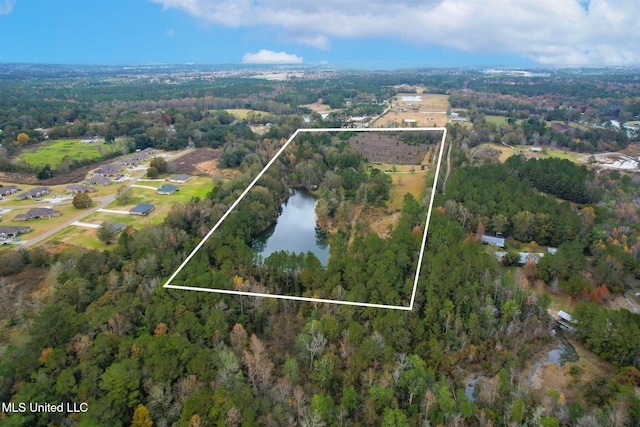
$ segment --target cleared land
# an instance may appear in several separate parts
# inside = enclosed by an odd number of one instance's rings
[[[485,150],[491,150],[499,153],[499,158],[500,162],[503,162],[514,154],[521,154],[528,158],[548,158],[552,157],[557,158],[566,159],[578,164],[582,164],[586,163],[588,155],[561,150],[554,149],[547,147],[542,147],[543,151],[541,152],[531,152],[531,146],[526,146],[512,147],[499,144],[487,143],[479,145],[474,151],[474,155],[481,148]],[[483,158],[487,158],[485,155]]]
[[[230,178],[237,173],[232,169],[218,169],[218,162],[222,149],[199,148],[171,162],[175,167],[175,173],[184,173],[197,176],[212,177],[219,174],[225,178]]]
[[[432,94],[401,93],[392,98],[389,111],[375,121],[374,127],[408,127],[412,126],[421,127],[444,127],[447,123],[447,115],[446,111],[449,106],[448,95]],[[416,122],[406,122],[407,120]]]
[[[226,109],[223,111],[226,111],[232,114],[235,118],[239,120],[244,120],[248,118],[249,113],[253,113],[256,115],[270,115],[272,114],[266,111],[246,109]]]
[[[94,143],[83,143],[78,139],[64,139],[60,140],[48,141],[37,145],[26,148],[17,158],[33,166],[42,166],[51,165],[54,169],[58,167],[63,160],[67,156],[72,160],[97,160],[110,153],[122,153],[122,143],[118,141],[111,145],[98,141]]]
[[[349,139],[350,146],[357,151],[371,163],[385,163],[403,165],[417,165],[420,170],[420,164],[422,164],[429,149],[433,145],[422,144],[410,145],[399,139],[402,134],[391,132],[365,132],[358,133]],[[441,138],[441,132],[438,132],[437,137],[433,140],[438,143]]]

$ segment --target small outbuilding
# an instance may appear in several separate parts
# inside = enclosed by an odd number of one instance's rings
[[[103,224],[105,224],[113,229],[116,234],[122,232],[127,227],[126,224],[116,222],[108,221]],[[100,228],[103,226],[102,224],[98,227]]]

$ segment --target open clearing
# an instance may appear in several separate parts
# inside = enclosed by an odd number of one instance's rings
[[[448,95],[433,94],[399,93],[389,102],[391,103],[389,111],[375,121],[374,127],[405,127],[409,126],[426,127],[444,127],[447,123],[447,109],[449,106]]]
[[[83,143],[78,139],[63,139],[44,142],[27,148],[19,154],[18,158],[31,165],[45,167],[48,163],[55,170],[67,155],[72,160],[96,160],[102,158],[102,156],[115,152],[122,153],[122,143],[118,141],[111,145],[98,141],[94,143]]]
[[[486,143],[484,144],[480,144],[474,152],[481,148],[487,150],[494,150],[499,152],[499,159],[502,163],[515,154],[521,154],[528,158],[552,158],[550,157],[565,159],[569,160],[577,164],[585,164],[588,156],[584,154],[544,147],[540,147],[544,150],[541,152],[531,152],[531,146],[520,146],[512,147],[500,144]]]
[[[357,151],[371,163],[385,163],[403,165],[418,165],[417,169],[420,169],[419,165],[423,163],[425,157],[429,149],[433,145],[425,144],[409,145],[399,139],[402,134],[393,132],[367,132],[365,133],[358,133],[349,139],[350,146]],[[437,137],[433,141],[437,143],[441,138],[441,132],[432,131]]]
[[[220,175],[227,179],[231,178],[237,172],[233,169],[218,169],[218,162],[222,149],[199,148],[171,162],[175,167],[175,173],[184,173],[194,176],[212,177]]]
[[[223,111],[226,111],[233,115],[237,120],[244,120],[248,118],[249,113],[252,113],[256,115],[256,116],[260,115],[261,116],[271,115],[272,114],[266,111],[246,109],[226,109]]]

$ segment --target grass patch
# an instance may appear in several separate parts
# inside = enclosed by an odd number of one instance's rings
[[[122,147],[122,143],[117,141],[112,145],[105,144],[98,142],[92,144],[86,143],[81,143],[79,139],[64,139],[45,142],[34,147],[28,148],[19,155],[19,158],[30,165],[43,167],[49,164],[55,169],[59,166],[63,159],[68,156],[71,160],[99,160],[105,155],[116,152],[121,153]]]
[[[263,116],[268,115],[272,115],[269,112],[260,110],[244,109],[227,109],[223,110],[226,111],[232,114],[235,118],[239,120],[243,120],[247,119],[249,113],[252,112],[256,114],[257,115],[259,114]]]
[[[97,238],[97,230],[95,229],[71,225],[65,228],[61,231],[53,235],[49,240],[54,241],[62,242],[74,245],[81,246],[91,249],[102,250],[114,248],[116,244],[107,245],[105,244]],[[119,237],[119,234],[116,239]]]
[[[486,115],[485,117],[487,122],[495,125],[498,126],[505,124],[507,124],[507,117],[503,116],[493,115]]]

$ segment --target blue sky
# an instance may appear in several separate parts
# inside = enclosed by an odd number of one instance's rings
[[[639,65],[640,27],[637,23],[640,12],[640,0],[445,0],[313,0],[0,0],[0,62],[87,64],[203,63],[224,64],[247,62],[321,63],[352,68],[392,68],[442,66],[501,66],[528,67],[552,65]]]

